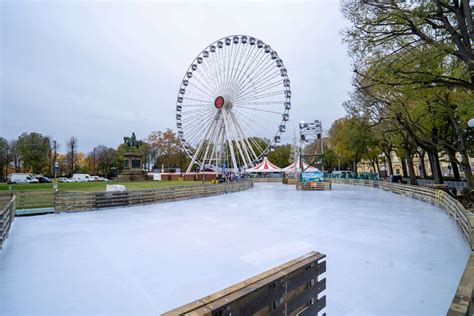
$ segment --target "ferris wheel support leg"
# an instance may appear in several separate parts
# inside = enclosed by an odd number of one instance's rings
[[[236,146],[243,162],[244,162],[244,168],[248,168],[249,162],[244,154],[241,146],[239,137],[232,114],[231,110],[229,110],[226,114],[227,120],[229,122],[230,130],[231,134],[232,132],[232,138],[235,140]]]
[[[196,161],[196,157],[197,157],[201,150],[205,140],[206,140],[213,125],[212,123],[207,130],[205,135],[201,141],[194,155],[193,156],[192,160],[189,165],[187,169],[186,173],[190,172],[192,168]],[[218,117],[219,111],[217,111],[213,119],[214,120]]]
[[[214,139],[214,135],[218,124],[218,122],[214,123],[212,123],[212,126],[210,136],[208,140],[207,139],[207,144],[205,152],[202,160],[201,171],[202,171],[206,163],[210,147],[211,147],[211,144],[213,144],[212,140]],[[212,158],[212,155],[211,156]]]
[[[233,120],[237,130],[237,132],[239,135],[246,154],[249,162],[249,164],[254,160],[258,159],[258,157],[255,153],[253,149],[248,142],[248,141],[245,136],[245,135],[242,130],[233,112],[231,112],[231,116],[233,117]],[[254,159],[251,159],[250,157],[250,153],[253,153],[254,157]]]
[[[230,137],[230,135],[225,135],[227,139],[229,145],[229,149],[231,154],[231,158],[233,166],[234,171],[236,172],[237,170],[237,164],[234,150],[232,140]],[[226,116],[227,115],[223,114],[225,129],[227,131],[231,130],[230,129],[230,127],[227,120],[226,121]],[[224,111],[223,113],[225,113]]]

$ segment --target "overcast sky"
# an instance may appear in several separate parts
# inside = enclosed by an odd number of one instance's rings
[[[175,101],[180,82],[189,64],[203,48],[224,35],[247,34],[262,39],[276,50],[285,63],[291,82],[293,108],[290,112],[290,123],[282,141],[290,143],[298,121],[320,119],[327,130],[335,119],[344,115],[342,102],[347,99],[351,88],[352,67],[345,45],[341,43],[340,31],[346,23],[339,11],[339,0],[320,0],[308,2],[233,2],[91,1],[0,1],[1,11],[0,50],[1,70],[0,136],[13,139],[23,132],[39,132],[58,140],[64,152],[66,140],[71,136],[79,138],[79,150],[87,152],[100,143],[115,147],[134,130],[138,138],[144,138],[152,131],[175,127]]]

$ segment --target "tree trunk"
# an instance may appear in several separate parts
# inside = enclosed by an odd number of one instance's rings
[[[447,151],[450,162],[452,169],[453,173],[453,177],[455,181],[460,181],[461,179],[461,178],[458,165],[457,162],[457,160],[455,156],[455,153],[450,150]]]
[[[474,178],[472,174],[472,171],[469,160],[469,156],[465,140],[465,133],[460,127],[449,104],[449,100],[447,97],[445,103],[447,111],[448,116],[456,134],[459,140],[459,151],[461,155],[461,162],[460,164],[464,172],[467,182],[469,188],[474,189]],[[455,157],[454,155],[454,160],[458,160]],[[474,65],[471,66],[474,68]]]
[[[388,169],[389,173],[388,176],[390,176],[394,174],[393,170],[393,166],[391,156],[391,152],[389,152],[388,155],[386,154],[387,161],[389,170]]]
[[[427,175],[425,163],[425,152],[423,151],[422,150],[419,154],[420,163],[421,169],[421,178],[425,178]]]
[[[434,153],[433,156],[434,168],[434,172],[433,170],[434,176],[435,184],[443,184],[443,177],[440,165],[439,157],[438,153]]]
[[[404,159],[399,159],[401,160],[402,168],[402,173],[403,177],[408,177],[407,167],[406,160]]]
[[[433,177],[435,184],[441,184],[443,183],[443,179],[440,167],[438,153],[430,153],[431,152],[428,153],[431,167]]]
[[[417,185],[417,181],[414,167],[413,160],[413,156],[411,153],[407,152],[407,162],[408,172],[410,179],[410,184],[413,185]]]
[[[376,163],[376,170],[378,171],[376,171],[379,175],[380,177],[381,172],[378,158],[376,157],[375,161]]]

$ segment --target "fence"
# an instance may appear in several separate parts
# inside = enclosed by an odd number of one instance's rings
[[[15,216],[16,206],[16,196],[14,195],[9,198],[10,199],[5,199],[5,195],[0,199],[1,203],[0,205],[4,205],[0,211],[0,249],[2,249],[4,242],[8,236],[9,230],[13,221]]]
[[[462,233],[468,241],[472,251],[464,272],[452,302],[446,315],[453,316],[460,316],[473,315],[474,311],[473,297],[474,291],[474,215],[469,211],[465,209],[461,203],[443,191],[434,189],[416,186],[400,184],[390,183],[382,181],[350,179],[331,179],[335,183],[340,183],[366,186],[380,188],[397,194],[401,194],[437,205],[446,211],[456,222]]]
[[[282,180],[282,184],[296,185],[299,182],[298,179],[294,178],[283,178]]]
[[[262,273],[256,276],[200,299],[162,314],[164,316],[189,315],[217,316],[244,315],[257,315],[261,316],[268,315],[317,315],[326,305],[326,296],[318,297],[326,288],[326,278],[317,279],[326,271],[325,255],[317,252],[311,252],[305,255]]]
[[[319,191],[330,190],[331,188],[331,182],[329,181],[326,181],[322,182],[297,182],[296,185],[296,190],[313,191]]]
[[[56,193],[54,201],[55,212],[81,211],[95,209],[142,204],[146,204],[170,201],[175,201],[210,196],[241,191],[253,187],[253,182],[248,180],[231,183],[227,183],[214,185],[208,184],[203,185],[181,186],[140,190],[134,190],[118,192],[70,192],[60,191]]]
[[[252,178],[253,181],[259,183],[280,183],[282,182],[282,178],[272,178],[268,177],[270,178]]]
[[[54,190],[21,190],[12,192],[16,195],[16,205],[17,209],[25,209],[46,208],[50,208],[54,207]],[[2,191],[0,194],[0,199],[6,197],[11,196],[12,193],[7,191]]]

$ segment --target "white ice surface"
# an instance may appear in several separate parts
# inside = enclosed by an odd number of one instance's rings
[[[426,203],[377,189],[340,185],[335,185],[332,191],[320,192],[296,191],[294,186],[277,184],[256,184],[254,189],[238,193],[178,202],[78,213],[16,218],[6,245],[0,253],[0,315],[156,315],[257,274],[312,250],[327,254],[327,315],[445,315],[470,253],[469,248],[453,221],[441,209]]]

